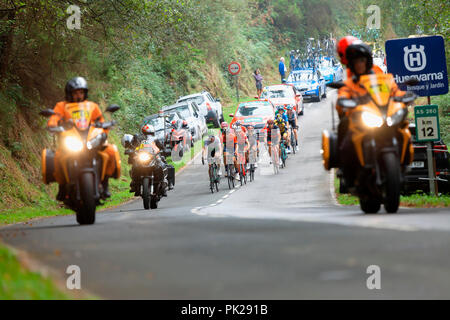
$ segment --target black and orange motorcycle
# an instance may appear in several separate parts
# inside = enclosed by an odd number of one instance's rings
[[[109,156],[105,151],[107,144],[107,135],[105,131],[111,128],[117,123],[114,121],[91,124],[91,106],[89,102],[66,104],[66,110],[72,115],[69,120],[62,122],[60,126],[48,128],[50,132],[56,134],[56,151],[47,148],[42,151],[42,167],[43,183],[48,184],[55,182],[65,186],[67,192],[63,203],[76,212],[76,219],[79,224],[95,224],[95,217],[96,207],[101,204],[101,196],[103,191],[102,182],[105,178]],[[120,177],[120,158],[117,148],[114,147],[115,157],[115,171],[112,177],[116,179]],[[41,116],[50,117],[56,114],[51,108],[41,112]],[[110,105],[105,111],[112,113],[116,112],[120,107],[116,105]]]
[[[387,213],[396,213],[399,207],[401,187],[406,169],[413,159],[413,149],[407,116],[408,112],[408,106],[417,98],[413,92],[407,92],[401,96],[394,94],[395,83],[392,74],[374,74],[361,76],[360,83],[363,93],[352,99],[340,99],[340,104],[348,114],[348,129],[351,133],[351,144],[354,149],[357,161],[349,165],[354,168],[353,176],[355,181],[349,181],[349,192],[359,197],[361,209],[366,213],[375,213],[379,211],[382,203]],[[348,163],[343,163],[344,155],[339,155],[337,133],[325,130],[322,135],[322,150],[323,162],[325,169],[349,167]],[[343,87],[343,82],[329,84],[328,86],[334,88]]]

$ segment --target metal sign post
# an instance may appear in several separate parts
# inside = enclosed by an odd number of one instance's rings
[[[239,102],[239,85],[238,80],[239,76],[237,75],[233,76],[235,77],[235,82],[236,92],[237,102]]]
[[[239,93],[238,80],[238,76],[241,70],[241,66],[238,62],[234,61],[232,61],[228,66],[228,70],[230,74],[234,77],[235,82],[236,92],[237,102],[239,102]]]
[[[435,174],[436,171],[435,166],[435,161],[433,149],[433,141],[439,141],[440,139],[439,114],[437,105],[427,105],[425,106],[415,106],[414,110],[416,129],[416,140],[419,142],[426,142],[427,146],[427,152],[428,180],[431,194],[437,195],[438,191],[437,184],[437,180]]]

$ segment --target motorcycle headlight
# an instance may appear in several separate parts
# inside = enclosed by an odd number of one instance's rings
[[[392,126],[397,124],[404,120],[406,113],[405,109],[400,109],[393,115],[389,117],[387,117],[386,122],[388,126]]]
[[[68,137],[64,140],[64,144],[67,149],[73,152],[78,152],[82,150],[83,148],[83,143],[80,139],[73,137]]]
[[[150,161],[152,157],[150,153],[146,152],[141,152],[138,154],[138,158],[140,162],[145,163]]]
[[[364,124],[368,127],[372,128],[377,127],[381,127],[383,123],[383,121],[382,117],[379,116],[370,112],[364,111],[366,112],[363,112],[361,117]]]

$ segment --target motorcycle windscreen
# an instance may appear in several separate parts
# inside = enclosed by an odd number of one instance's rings
[[[392,74],[374,74],[368,75],[361,76],[360,83],[365,88],[372,98],[375,103],[379,106],[384,106],[388,104],[391,93],[392,88],[395,83]]]
[[[69,114],[71,119],[73,120],[76,127],[80,130],[84,130],[88,129],[91,119],[92,113],[92,109],[93,107],[90,102],[83,102],[79,103],[70,103],[66,105],[66,109]]]

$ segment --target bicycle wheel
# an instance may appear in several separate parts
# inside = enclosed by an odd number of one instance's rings
[[[291,139],[290,141],[291,149],[294,155],[295,155],[296,151],[295,144],[296,146],[295,135],[293,130],[291,130]]]
[[[239,168],[240,183],[242,187],[244,182],[243,179],[244,181],[243,169],[243,165],[241,164]]]
[[[282,164],[282,168],[285,168],[286,166],[286,162],[287,156],[286,151],[286,147],[283,142],[281,148],[281,156]]]

